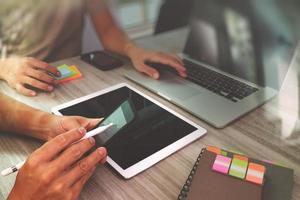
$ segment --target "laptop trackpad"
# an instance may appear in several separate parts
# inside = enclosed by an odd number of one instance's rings
[[[200,94],[200,89],[195,88],[191,86],[188,82],[183,79],[175,77],[172,75],[168,76],[167,74],[163,74],[165,75],[161,76],[159,83],[157,87],[157,91],[161,93],[170,97],[175,97],[179,99],[186,99]]]

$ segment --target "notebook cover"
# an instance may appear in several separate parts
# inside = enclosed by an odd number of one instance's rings
[[[263,186],[258,185],[242,180],[218,173],[212,170],[213,163],[217,154],[210,152],[205,149],[203,149],[196,162],[185,184],[182,189],[178,199],[201,200],[234,200],[238,199],[249,200],[280,200],[284,199],[287,200],[291,199],[293,183],[293,170],[280,166],[249,158],[249,162],[253,162],[264,165],[267,168],[265,176],[265,181]],[[229,152],[228,156],[232,158],[233,154]]]

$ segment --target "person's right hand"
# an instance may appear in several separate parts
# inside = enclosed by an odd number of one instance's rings
[[[106,149],[102,147],[96,150],[84,158],[80,158],[95,145],[95,140],[92,138],[83,140],[77,143],[73,144],[84,136],[87,131],[81,127],[81,128],[72,130],[56,137],[31,154],[24,165],[18,173],[15,184],[8,198],[10,200],[33,200],[37,199],[48,200],[73,200],[77,199],[86,181],[90,178],[98,163],[104,163],[106,160]]]
[[[56,79],[52,76],[47,73],[50,73],[58,77],[60,76],[59,71],[54,67],[45,62],[39,60],[34,58],[28,57],[21,58],[15,57],[5,59],[1,60],[0,65],[1,69],[0,70],[0,78],[5,80],[10,86],[14,88],[19,92],[27,96],[35,96],[36,92],[26,87],[28,85],[41,90],[49,92],[53,91]]]

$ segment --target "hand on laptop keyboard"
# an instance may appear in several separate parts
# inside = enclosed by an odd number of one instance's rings
[[[187,79],[213,92],[234,102],[241,100],[246,97],[259,90],[258,89],[236,80],[220,73],[214,71],[202,66],[198,65],[187,60],[183,60],[185,64],[187,71]],[[173,68],[167,65],[151,62],[146,63],[152,67],[159,71],[169,71],[177,74],[177,71]]]

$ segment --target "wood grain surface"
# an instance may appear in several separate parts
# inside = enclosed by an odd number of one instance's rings
[[[187,117],[208,130],[207,135],[167,158],[149,169],[129,180],[125,180],[116,173],[108,166],[100,166],[84,188],[80,197],[81,200],[106,199],[146,200],[159,199],[165,200],[176,199],[197,156],[202,148],[208,145],[213,145],[242,152],[253,158],[273,160],[295,169],[293,200],[300,199],[300,155],[299,90],[299,66],[300,60],[299,55],[288,74],[280,94],[275,98],[223,129],[216,129],[172,104],[147,91],[124,78],[123,74],[130,65],[129,63],[125,67],[106,72],[101,71],[88,65],[76,58],[71,58],[55,63],[55,65],[64,63],[78,66],[83,73],[83,78],[75,81],[58,86],[52,94],[44,93],[33,98],[25,97],[16,93],[3,82],[0,83],[0,90],[6,94],[29,105],[49,112],[52,107],[121,82],[126,82],[158,100],[165,105]],[[4,168],[21,161],[42,144],[36,140],[7,133],[0,133],[0,169]],[[174,31],[159,35],[140,39],[136,42],[145,47],[173,52],[180,52],[184,45],[188,32],[187,28]],[[0,199],[6,199],[14,183],[16,174],[5,177],[0,177]]]

